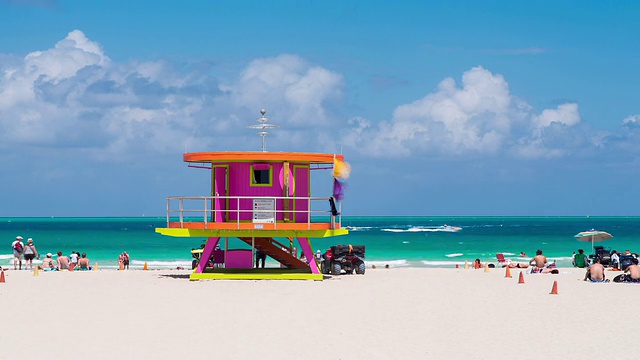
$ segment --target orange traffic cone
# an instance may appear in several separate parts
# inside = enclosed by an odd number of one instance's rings
[[[98,264],[96,261],[95,264],[93,268],[92,267],[92,271],[97,271],[98,269]]]
[[[558,288],[557,281],[554,281],[551,292],[549,293],[552,294],[556,294],[557,296],[558,292]]]
[[[3,269],[0,273],[0,283],[5,283],[5,278],[4,271]]]
[[[148,267],[147,262],[145,262],[143,268],[143,270],[148,270]]]
[[[120,261],[119,264],[119,270],[124,270],[124,265],[122,261]]]
[[[469,265],[468,260],[465,260],[465,264],[464,268],[467,269],[469,269]]]
[[[510,273],[510,268],[508,265],[506,268],[505,278],[512,278],[511,271]]]
[[[524,278],[523,272],[521,270],[519,277],[518,285],[519,284],[523,284],[525,283]]]
[[[484,272],[489,272],[489,269],[488,264],[489,263],[485,264]]]

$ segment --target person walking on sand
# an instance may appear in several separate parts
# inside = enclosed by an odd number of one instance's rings
[[[33,239],[29,238],[25,247],[24,248],[25,269],[26,268],[28,264],[30,269],[33,269],[33,259],[37,257],[38,261],[40,259],[40,255],[39,255],[35,246],[33,243]]]
[[[18,264],[19,262],[19,268],[21,271],[22,267],[22,261],[24,249],[24,245],[22,241],[23,238],[21,236],[17,236],[15,241],[12,243],[12,247],[14,260],[14,270],[17,270]]]
[[[57,266],[59,270],[69,270],[69,265],[70,263],[69,258],[60,251],[58,251],[57,254],[58,256],[56,261],[58,266]]]

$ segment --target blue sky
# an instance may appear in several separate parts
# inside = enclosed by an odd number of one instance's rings
[[[280,126],[266,139],[269,151],[343,152],[353,168],[343,208],[345,215],[638,215],[640,159],[640,21],[640,3],[633,1],[534,1],[432,1],[399,3],[386,1],[106,1],[0,0],[0,176],[1,216],[163,216],[166,196],[208,194],[209,180],[207,171],[187,168],[181,153],[188,151],[260,150],[260,138],[247,125],[254,124],[262,107],[272,122]],[[314,179],[314,196],[329,195],[331,179],[329,172]]]

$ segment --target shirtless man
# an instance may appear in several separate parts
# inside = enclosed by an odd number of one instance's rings
[[[537,250],[536,255],[530,260],[529,264],[538,268],[541,269],[545,268],[547,264],[547,257],[542,254],[542,250]]]
[[[86,256],[86,253],[82,253],[81,257],[78,261],[78,265],[81,270],[89,270],[89,260]]]
[[[58,251],[57,253],[58,255],[56,262],[57,260],[57,266],[59,270],[69,270],[69,262],[70,264],[69,258],[60,251]]]
[[[630,273],[627,276],[628,281],[635,282],[640,282],[640,266],[638,265],[638,261],[637,259],[633,259],[633,264],[628,266],[624,271],[626,273]]]
[[[591,266],[589,266],[586,272],[584,280],[594,282],[605,282],[605,271],[604,266],[600,263],[600,259],[596,258]]]

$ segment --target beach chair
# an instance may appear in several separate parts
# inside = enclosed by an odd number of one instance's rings
[[[503,254],[501,253],[497,253],[496,256],[498,263],[505,263],[506,261],[506,260]]]

